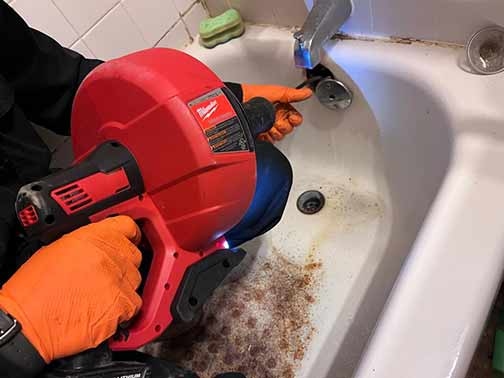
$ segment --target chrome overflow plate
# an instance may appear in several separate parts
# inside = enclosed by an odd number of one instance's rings
[[[297,87],[299,89],[304,87],[308,87],[312,89],[319,102],[326,107],[332,110],[343,110],[348,108],[352,104],[353,98],[353,93],[344,83],[336,79],[330,70],[319,63],[313,70],[306,70],[306,80]]]
[[[353,93],[347,88],[345,84],[335,79],[329,78],[325,78],[320,80],[315,89],[315,96],[319,99],[320,103],[329,108],[334,109],[343,110],[347,108],[352,104],[353,98]]]

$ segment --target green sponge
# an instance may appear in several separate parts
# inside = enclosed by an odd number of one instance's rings
[[[229,9],[221,15],[211,18],[205,20],[200,23],[199,34],[200,32],[200,43],[205,47],[212,48],[219,44],[224,43],[234,38],[241,36],[245,32],[245,27],[242,19],[238,11],[234,9]]]

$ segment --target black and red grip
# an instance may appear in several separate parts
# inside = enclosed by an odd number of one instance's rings
[[[28,236],[46,243],[50,243],[64,234],[90,222],[90,216],[139,195],[144,192],[144,185],[140,171],[133,156],[126,147],[115,141],[108,141],[100,145],[83,160],[71,167],[24,186],[19,190],[16,202],[16,213]]]

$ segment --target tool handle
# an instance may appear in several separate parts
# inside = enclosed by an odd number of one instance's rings
[[[144,187],[140,172],[133,156],[125,147],[114,141],[109,141],[100,145],[82,161],[71,167],[24,186],[19,190],[15,205],[18,218],[29,239],[37,239],[47,244],[55,240],[64,234],[88,223],[91,215],[113,206],[143,193]]]
[[[273,104],[266,99],[261,97],[255,97],[250,100],[242,105],[249,125],[250,130],[254,138],[254,139],[260,134],[269,130],[273,127],[275,121],[276,113]]]
[[[197,251],[187,251],[177,245],[168,227],[151,198],[148,194],[136,197],[96,214],[91,217],[92,222],[99,221],[114,213],[127,215],[131,217],[141,225],[143,235],[152,251],[152,259],[148,268],[148,274],[144,276],[142,295],[143,304],[140,311],[126,331],[118,333],[117,337],[110,340],[110,346],[114,351],[131,350],[137,349],[160,336],[174,320],[190,322],[194,316],[214,290],[231,270],[243,259],[245,252],[241,250],[233,251],[226,249],[226,242],[224,238],[220,238],[205,250]]]
[[[222,237],[204,250],[189,251],[183,248],[175,240],[165,219],[149,194],[144,192],[144,186],[136,161],[127,149],[115,141],[109,141],[102,144],[84,159],[72,167],[21,188],[17,198],[16,207],[19,219],[29,237],[36,238],[48,243],[83,225],[119,214],[129,216],[141,226],[142,232],[152,254],[151,259],[145,255],[143,260],[151,260],[144,272],[141,294],[143,302],[142,308],[129,327],[109,342],[112,350],[134,350],[157,338],[176,318],[185,322],[189,321],[231,269],[240,262],[244,254],[226,250],[225,241]]]

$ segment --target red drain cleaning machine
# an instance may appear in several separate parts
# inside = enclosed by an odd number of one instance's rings
[[[173,321],[191,322],[213,291],[244,256],[243,250],[229,250],[222,235],[241,220],[253,198],[256,180],[256,165],[253,135],[269,128],[274,119],[274,108],[266,100],[258,101],[246,111],[218,77],[202,63],[187,54],[172,49],[148,49],[100,65],[84,81],[78,91],[73,106],[71,131],[75,158],[73,166],[23,187],[17,196],[16,210],[27,235],[47,243],[85,224],[118,214],[129,215],[140,224],[144,237],[144,278],[142,290],[143,306],[138,316],[108,344],[114,350],[134,350],[153,340],[168,328]],[[270,120],[263,125],[252,125],[249,121],[257,118]],[[266,113],[266,117],[247,117],[247,111]]]

